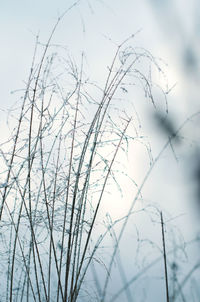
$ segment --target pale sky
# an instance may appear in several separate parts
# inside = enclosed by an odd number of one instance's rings
[[[117,46],[133,33],[140,31],[133,40],[134,46],[143,47],[165,62],[160,61],[167,78],[156,78],[164,90],[168,81],[169,89],[174,87],[168,96],[169,116],[174,117],[177,127],[191,114],[199,110],[199,97],[197,93],[200,82],[200,59],[199,55],[200,47],[200,6],[198,1],[168,0],[145,0],[141,1],[133,0],[82,0],[61,21],[51,43],[65,46],[69,52],[76,61],[80,60],[81,52],[85,51],[87,62],[87,70],[95,81],[102,81],[107,66],[112,59]],[[36,0],[32,1],[22,0],[16,1],[9,0],[0,2],[0,34],[1,38],[0,63],[1,101],[0,99],[1,120],[0,124],[4,132],[1,136],[6,137],[5,115],[4,111],[14,104],[21,93],[10,94],[11,91],[23,88],[28,75],[34,48],[35,37],[39,32],[39,41],[45,44],[58,16],[75,1]],[[173,216],[180,215],[182,221],[176,224],[182,228],[183,236],[189,238],[194,228],[190,224],[194,218],[193,209],[187,201],[191,188],[185,177],[187,164],[185,160],[189,158],[189,143],[177,150],[181,160],[177,162],[171,149],[164,154],[160,164],[155,168],[149,181],[144,190],[144,197],[155,204],[161,204],[168,213]],[[153,143],[152,149],[155,157],[166,139],[159,133],[154,132],[156,127],[150,123],[152,110],[146,105],[139,93],[137,109],[141,111],[141,115],[144,120],[144,132]],[[125,163],[129,174],[141,180],[148,164],[139,162],[143,157],[139,146],[134,159],[129,155],[129,163]],[[155,285],[150,291],[152,298],[144,301],[161,301],[163,290],[157,290]],[[191,125],[186,132],[187,140],[191,132],[195,141],[199,136],[197,128],[199,121],[195,127]],[[125,198],[128,204],[133,200],[125,180],[123,186],[126,191]],[[113,198],[110,204],[106,209],[102,209],[102,213],[111,212],[114,206],[115,198],[113,193]],[[115,208],[113,217],[119,217],[121,212],[125,215],[127,204],[122,210]],[[128,259],[126,265],[129,279],[133,274],[128,269]],[[131,238],[130,231],[125,239]],[[152,238],[156,239],[158,235],[153,234]],[[143,235],[149,233],[146,228]],[[156,227],[150,230],[154,232]]]

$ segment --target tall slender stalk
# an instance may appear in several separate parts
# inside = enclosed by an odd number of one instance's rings
[[[163,215],[161,210],[160,214],[161,222],[162,236],[163,252],[164,268],[165,276],[165,280],[166,296],[166,301],[169,302],[170,302],[169,295],[168,277],[167,266],[167,259],[166,252],[165,241],[164,226]]]

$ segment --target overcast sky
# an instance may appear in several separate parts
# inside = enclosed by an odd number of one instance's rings
[[[107,66],[111,61],[117,46],[132,34],[138,32],[133,41],[134,46],[143,47],[152,53],[155,57],[159,58],[166,77],[158,79],[159,83],[165,90],[168,85],[169,90],[174,87],[168,96],[169,116],[175,117],[177,127],[189,115],[199,110],[199,96],[197,92],[200,82],[199,61],[200,41],[199,37],[200,31],[200,9],[198,1],[168,0],[163,1],[159,0],[106,0],[102,1],[92,0],[82,0],[73,7],[60,23],[51,44],[58,44],[66,47],[68,51],[76,61],[80,60],[82,51],[86,53],[87,69],[93,79],[101,81]],[[0,8],[0,32],[1,40],[0,71],[1,93],[0,106],[2,119],[0,125],[4,128],[3,122],[6,115],[2,113],[11,106],[21,94],[12,94],[9,92],[23,88],[28,75],[33,53],[36,36],[39,32],[39,41],[45,44],[59,15],[76,1],[67,1],[39,0],[29,1],[25,0],[15,1],[1,1]],[[182,191],[186,180],[183,175],[185,161],[181,166],[177,161],[171,149],[160,162],[160,170],[156,169],[152,174],[152,178],[147,184],[145,193],[151,201],[162,204],[166,211],[174,211],[175,215],[184,215],[190,207],[186,201],[182,201],[191,189]],[[151,136],[155,145],[153,151],[155,156],[165,140],[159,133],[155,135],[151,133],[153,126],[145,123],[147,134]],[[128,167],[130,175],[133,171],[133,165],[137,166],[138,175],[144,173],[145,167],[139,162],[140,154],[137,161],[130,159]],[[151,117],[150,107],[138,104],[138,108],[145,111],[140,113],[142,117],[147,116]],[[184,225],[182,229],[187,238],[192,231],[191,226]],[[182,150],[187,150],[188,146],[176,151],[184,158],[190,156]],[[184,221],[192,221],[192,211],[188,210],[191,216]],[[113,201],[106,210],[112,211]],[[164,191],[170,193],[163,196],[162,186]],[[162,291],[158,293],[157,299],[162,296]],[[131,200],[130,193],[124,195]],[[119,216],[120,210],[114,209]],[[192,128],[194,133],[198,129]],[[152,294],[156,294],[155,288]],[[164,179],[160,177],[164,174]]]

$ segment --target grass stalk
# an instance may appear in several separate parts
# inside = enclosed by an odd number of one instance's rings
[[[162,236],[163,252],[164,268],[165,277],[165,281],[166,297],[166,302],[170,302],[169,295],[168,277],[167,266],[167,259],[166,252],[165,241],[164,226],[163,215],[161,210],[160,214],[161,222]]]

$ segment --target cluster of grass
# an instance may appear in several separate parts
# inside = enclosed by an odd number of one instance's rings
[[[22,108],[14,113],[17,118],[17,124],[6,147],[9,151],[2,151],[7,176],[2,191],[2,200],[0,210],[2,252],[6,251],[2,259],[2,263],[9,263],[5,272],[6,280],[0,296],[6,301],[52,301],[76,301],[79,295],[86,274],[101,241],[103,236],[95,242],[92,238],[99,209],[109,178],[115,179],[113,168],[118,153],[126,148],[130,139],[126,132],[131,120],[125,112],[121,112],[121,117],[117,116],[117,121],[112,107],[114,97],[120,87],[125,91],[124,81],[127,76],[138,76],[138,71],[135,66],[143,57],[153,60],[147,52],[126,48],[126,41],[118,47],[105,81],[105,86],[101,88],[91,84],[84,74],[84,55],[78,67],[69,57],[64,58],[54,53],[49,54],[49,48],[53,34],[60,20],[59,19],[46,45],[39,63],[35,62],[38,44],[37,40],[29,76],[23,98],[19,107]],[[145,77],[140,74],[141,78],[145,81]],[[90,93],[92,89],[94,96]]]

